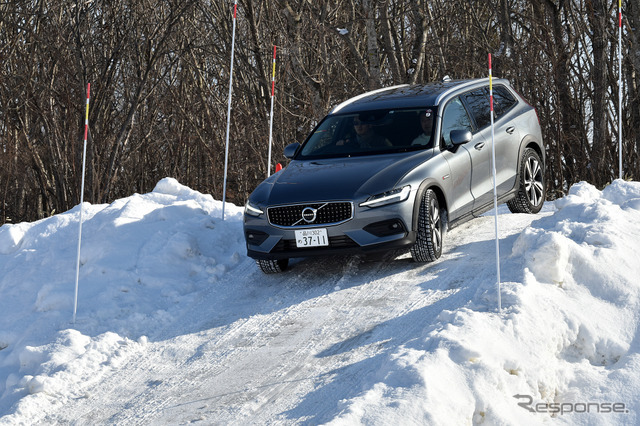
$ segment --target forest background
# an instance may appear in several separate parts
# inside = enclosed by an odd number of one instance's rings
[[[242,205],[255,185],[266,177],[273,45],[278,45],[272,163],[283,161],[282,150],[289,143],[300,142],[333,105],[365,91],[391,85],[488,76],[487,53],[493,53],[493,77],[505,77],[537,109],[547,149],[547,189],[551,199],[560,196],[574,183],[585,179],[600,188],[618,176],[618,1],[590,0],[479,0],[458,1],[394,0],[239,0],[238,5],[232,103],[227,200]],[[233,16],[232,0],[16,0],[0,2],[0,223],[30,221],[70,209],[80,201],[86,86],[91,83],[85,202],[100,203],[151,190],[160,179],[170,175],[189,187],[222,199]],[[640,2],[623,0],[623,62],[623,167],[626,178],[638,178],[640,171],[640,45],[636,29],[640,23]]]

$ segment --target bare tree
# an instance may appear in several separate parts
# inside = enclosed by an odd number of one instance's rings
[[[547,180],[551,196],[561,196],[573,182],[586,179],[601,187],[617,176],[617,18],[614,6],[602,0],[471,0],[466,2],[379,0],[276,0],[272,2],[238,2],[236,58],[231,121],[228,198],[239,204],[266,174],[272,45],[278,45],[273,152],[273,162],[283,161],[282,151],[289,142],[301,142],[327,112],[339,102],[370,89],[404,83],[421,83],[443,79],[487,76],[487,53],[494,53],[494,76],[507,78],[537,109],[547,147]],[[221,197],[233,1],[170,0],[78,1],[13,0],[0,5],[0,222],[36,219],[71,208],[79,202],[85,85],[92,83],[86,201],[105,202],[136,192],[150,191],[159,179],[172,175],[197,190]],[[624,0],[623,129],[625,175],[636,178],[640,172],[640,42],[636,30],[640,24],[640,8],[636,2]]]

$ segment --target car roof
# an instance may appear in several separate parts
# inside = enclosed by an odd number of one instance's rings
[[[419,85],[400,85],[371,91],[352,98],[340,104],[333,109],[330,114],[342,114],[355,113],[367,110],[437,106],[440,102],[448,93],[462,89],[489,83],[489,78],[482,79],[458,80],[449,80]],[[501,79],[498,82],[509,85],[505,80]]]

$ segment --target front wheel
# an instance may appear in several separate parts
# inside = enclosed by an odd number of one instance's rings
[[[418,220],[418,226],[415,245],[411,248],[411,255],[414,261],[423,263],[434,261],[440,257],[442,252],[442,246],[444,223],[441,213],[438,199],[436,193],[431,189],[427,189],[423,195],[419,209]]]
[[[534,214],[540,212],[545,200],[545,192],[544,171],[543,164],[537,152],[534,149],[526,148],[521,159],[519,179],[519,188],[515,197],[506,203],[511,213],[523,213]]]
[[[259,267],[263,273],[268,274],[280,273],[287,269],[289,261],[288,259],[269,260],[261,259],[257,259],[256,262]]]

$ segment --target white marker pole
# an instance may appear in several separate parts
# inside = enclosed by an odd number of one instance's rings
[[[276,50],[277,48],[274,44],[273,55],[273,61],[272,82],[271,101],[270,120],[269,135],[268,158],[268,172],[267,176],[271,176],[271,162],[272,142],[273,120],[274,100],[275,82],[276,60]]]
[[[83,219],[83,200],[85,181],[85,172],[86,154],[88,130],[89,98],[90,100],[90,83],[87,84],[86,109],[85,119],[84,142],[83,148],[82,171],[80,199],[80,208],[79,229],[77,249],[76,277],[75,282],[74,306],[73,313],[73,323],[75,325],[76,319],[78,296],[79,269],[80,265],[81,240]]]
[[[499,240],[498,229],[498,214],[497,195],[496,172],[495,140],[494,133],[494,117],[493,113],[494,109],[493,103],[492,74],[491,53],[488,57],[489,65],[490,97],[490,111],[491,133],[492,159],[493,193],[494,192],[495,241],[496,253],[497,283],[497,289],[498,311],[500,314],[501,310],[501,288],[500,265]]]
[[[619,88],[619,109],[618,113],[619,117],[618,128],[619,150],[619,178],[623,179],[622,151],[622,98],[623,94],[622,83],[622,7],[621,9],[622,0],[619,0],[618,9],[619,32],[618,43],[618,52],[619,74],[619,82],[618,80]]]
[[[233,24],[232,33],[231,58],[228,101],[227,124],[226,134],[225,155],[224,177],[223,188],[222,213],[222,219],[224,222],[225,216],[226,190],[227,183],[227,179],[229,144],[230,120],[231,111],[232,91],[233,66],[234,62],[234,52],[235,38],[236,22],[237,0],[235,0],[234,3]]]

